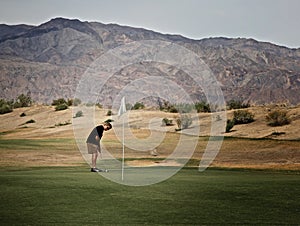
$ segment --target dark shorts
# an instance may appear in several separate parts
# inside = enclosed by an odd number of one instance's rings
[[[87,143],[88,154],[93,154],[99,152],[100,152],[100,147],[97,145],[89,143]]]

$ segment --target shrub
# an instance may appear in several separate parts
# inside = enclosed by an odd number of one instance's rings
[[[195,107],[198,113],[203,112],[211,112],[210,105],[207,103],[203,101],[198,103],[197,104],[196,102]]]
[[[75,98],[73,101],[73,105],[76,106],[80,105],[81,104],[81,100],[79,98]]]
[[[114,114],[112,112],[111,110],[108,110],[106,116],[110,116]]]
[[[89,107],[93,107],[95,104],[91,102],[87,102],[89,103],[85,103],[85,106]]]
[[[133,110],[144,109],[144,107],[145,107],[143,103],[137,102],[136,102],[133,107]]]
[[[167,101],[163,101],[163,102],[162,104],[160,100],[159,103],[159,107],[161,111],[164,111],[172,113],[178,113],[178,109],[174,105]]]
[[[250,112],[246,110],[237,110],[239,111],[234,111],[234,115],[233,120],[235,125],[238,124],[245,124],[250,123],[254,121],[254,114],[253,114]]]
[[[28,107],[32,104],[32,100],[30,96],[28,95],[20,94],[22,95],[19,95],[16,99],[14,105],[13,103],[14,107],[14,108],[27,107]]]
[[[63,98],[58,98],[60,99],[54,100],[53,101],[51,105],[55,106],[62,105],[64,104],[68,106],[68,105],[67,101]]]
[[[103,109],[103,105],[99,103],[97,103],[96,106],[101,109],[102,107]]]
[[[172,122],[173,121],[167,118],[163,118],[162,121],[162,126],[169,126],[173,125]]]
[[[181,130],[186,129],[191,125],[193,120],[192,119],[190,115],[185,114],[180,117],[182,118],[178,118],[176,121],[178,128],[178,130]]]
[[[80,111],[77,111],[75,115],[75,118],[80,117],[84,116],[83,115],[83,113],[80,109]]]
[[[229,110],[234,109],[239,109],[246,108],[250,107],[250,106],[249,102],[245,103],[244,103],[240,100],[231,100],[227,102],[227,105]]]
[[[0,114],[2,114],[9,113],[13,111],[12,107],[8,104],[6,103],[5,103],[1,105],[0,108]]]
[[[57,111],[68,109],[68,105],[66,103],[62,103],[64,104],[57,105],[55,108],[56,112]]]
[[[230,132],[232,128],[233,128],[235,124],[234,120],[227,120],[226,129],[226,133]]]
[[[133,108],[132,104],[128,103],[126,103],[126,110],[131,110]]]
[[[287,116],[287,111],[283,110],[273,110],[273,111],[269,113],[266,117],[266,121],[267,120],[269,126],[281,126],[286,125],[290,123],[290,119]]]
[[[67,101],[67,105],[70,106],[74,105],[73,104],[73,99],[68,99]]]
[[[23,112],[24,113],[20,114],[20,117],[25,117],[27,115]]]

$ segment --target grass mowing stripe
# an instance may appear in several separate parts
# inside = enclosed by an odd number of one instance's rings
[[[63,139],[59,138],[61,139],[15,139],[1,140],[0,138],[0,149],[11,150],[38,150],[42,148],[49,147],[49,148],[60,147],[71,145],[75,146],[75,141],[72,139]]]
[[[131,225],[142,224],[150,225],[183,224],[193,225],[206,224],[266,224],[270,225],[279,224],[296,224],[300,223],[299,206],[300,200],[299,193],[300,183],[298,174],[286,172],[273,174],[272,172],[252,171],[208,170],[202,173],[194,169],[184,169],[168,180],[154,185],[142,187],[132,187],[115,184],[96,174],[88,172],[88,168],[82,167],[69,168],[59,167],[38,168],[16,171],[1,170],[0,181],[0,207],[1,211],[0,222],[5,225],[39,225],[60,224],[75,225],[108,224],[112,225],[119,224]]]

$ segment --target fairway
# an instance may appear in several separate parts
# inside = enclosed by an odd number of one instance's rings
[[[46,167],[26,168],[17,170],[2,168],[0,178],[1,210],[0,219],[1,225],[136,225],[195,225],[220,224],[224,225],[241,224],[260,224],[271,225],[280,224],[295,225],[300,222],[300,187],[299,172],[276,171],[240,170],[224,170],[210,169],[200,173],[196,168],[184,169],[170,179],[154,185],[142,187],[131,187],[118,184],[109,181],[97,174],[88,172],[88,167],[77,166],[79,167]]]

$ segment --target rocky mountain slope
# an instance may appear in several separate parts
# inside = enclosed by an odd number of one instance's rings
[[[274,102],[288,102],[292,104],[300,104],[300,49],[291,49],[269,43],[261,42],[251,39],[210,38],[199,40],[193,40],[177,35],[167,35],[139,28],[135,28],[113,24],[104,24],[96,22],[85,22],[60,18],[56,18],[39,26],[18,25],[12,26],[0,25],[0,98],[13,99],[21,93],[29,93],[36,102],[49,103],[53,100],[61,97],[72,98],[82,75],[91,63],[105,52],[113,48],[133,41],[146,40],[159,40],[172,42],[185,47],[199,55],[210,68],[221,85],[226,100],[239,99],[256,104],[262,104]],[[187,77],[182,72],[167,65],[160,65],[156,63],[143,63],[123,68],[107,85],[109,89],[103,102],[110,102],[116,93],[126,85],[128,80],[133,81],[141,76],[158,75],[168,72],[175,78],[182,77],[177,82],[196,100],[203,98],[203,93],[198,89],[193,81],[188,81]]]

